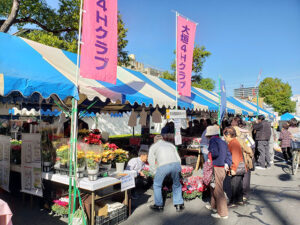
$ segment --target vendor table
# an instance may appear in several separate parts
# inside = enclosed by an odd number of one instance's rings
[[[106,177],[100,178],[95,181],[89,181],[86,177],[84,178],[79,178],[77,184],[78,184],[78,188],[86,192],[91,193],[91,209],[90,218],[91,225],[94,225],[95,221],[95,201],[99,199],[103,199],[105,197],[121,192],[120,188],[114,192],[107,195],[108,194],[96,194],[107,188],[109,188],[122,183],[119,179],[112,177]],[[69,176],[65,175],[55,174],[51,173],[43,173],[42,176],[43,179],[48,180],[62,184],[67,185],[69,185]],[[131,204],[130,200],[128,196],[128,190],[124,190],[125,195],[125,199],[124,201],[127,206],[128,206],[129,210],[129,216],[131,212]],[[123,173],[136,177],[137,175],[135,171],[126,171],[126,169]]]

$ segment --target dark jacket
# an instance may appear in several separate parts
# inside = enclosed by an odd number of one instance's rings
[[[215,166],[224,166],[226,162],[230,167],[232,163],[232,160],[231,153],[230,153],[226,142],[222,140],[218,137],[212,137],[209,142],[209,144],[208,151],[211,153],[214,167]]]
[[[256,131],[255,136],[255,140],[258,141],[269,141],[271,136],[271,126],[269,122],[264,120],[263,121],[259,123],[255,123],[253,126],[253,130],[255,130]]]

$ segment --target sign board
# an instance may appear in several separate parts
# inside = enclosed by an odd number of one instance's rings
[[[22,133],[22,141],[21,164],[21,184],[22,188],[21,192],[39,196],[43,196],[42,189],[42,180],[41,157],[41,134],[36,134]]]
[[[135,187],[135,181],[134,177],[130,175],[126,175],[126,176],[120,178],[121,184],[121,191],[124,191]]]
[[[184,110],[173,110],[167,109],[166,112],[166,118],[169,119],[186,119],[186,111]]]
[[[5,190],[9,192],[9,187],[10,169],[10,154],[11,150],[10,143],[10,138],[11,137],[7,136],[0,135],[0,187]]]

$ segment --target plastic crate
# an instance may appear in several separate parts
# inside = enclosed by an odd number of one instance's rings
[[[122,208],[115,210],[109,213],[107,217],[100,216],[96,216],[95,224],[98,225],[115,225],[120,223],[127,219],[128,216],[127,211],[127,207],[125,204]]]

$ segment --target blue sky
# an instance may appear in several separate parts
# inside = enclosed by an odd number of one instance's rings
[[[300,94],[300,0],[294,0],[187,0],[183,1],[173,0],[118,0],[118,7],[128,30],[127,38],[129,42],[126,50],[136,55],[136,60],[164,70],[170,70],[170,65],[174,58],[173,51],[175,47],[175,13],[171,10],[176,10],[198,23],[195,42],[200,45],[204,45],[212,54],[207,60],[204,66],[203,76],[217,80],[219,74],[226,82],[227,89],[231,95],[234,88],[238,88],[242,84],[246,86],[254,86],[256,82],[259,71],[262,70],[262,79],[269,76],[280,78],[292,86],[293,94]],[[56,7],[58,0],[47,0],[51,5]]]

